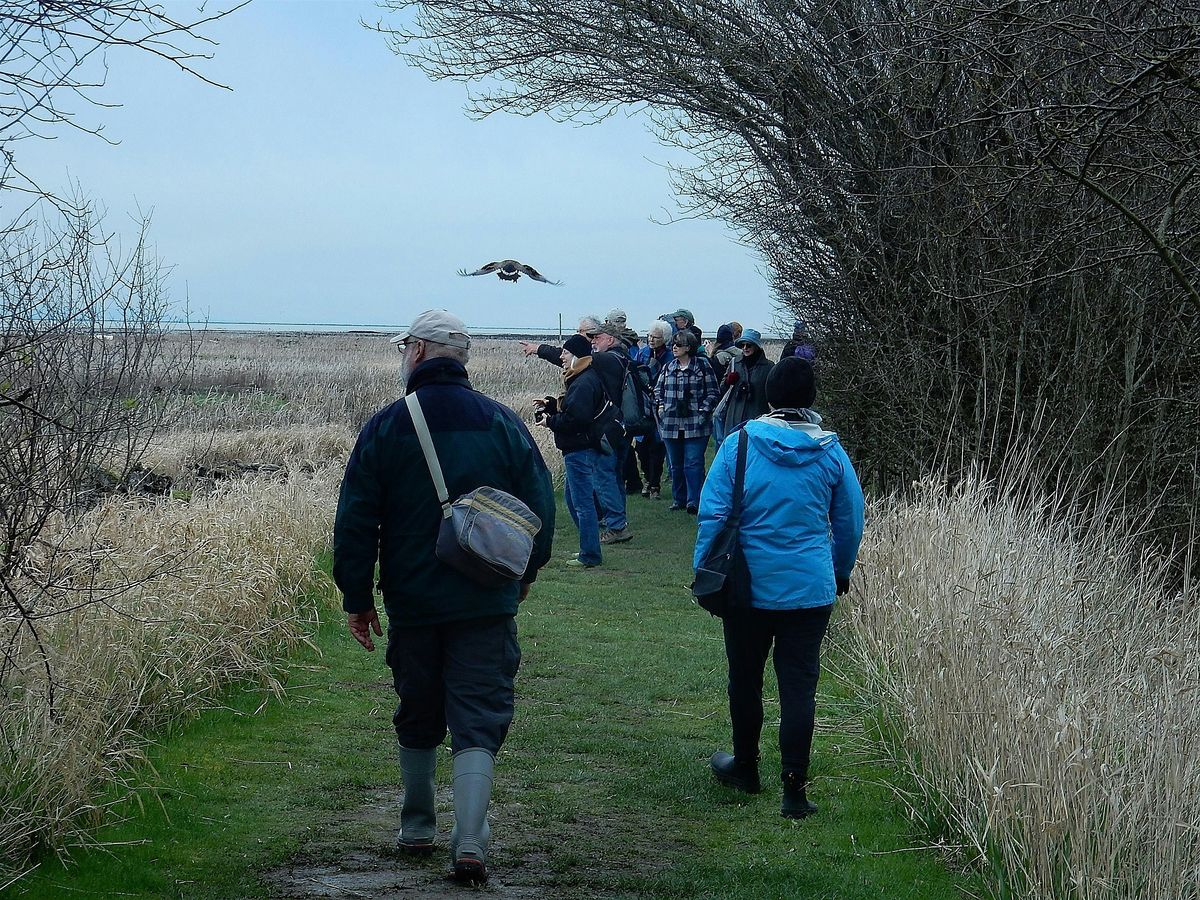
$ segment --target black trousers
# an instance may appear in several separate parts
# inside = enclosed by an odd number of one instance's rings
[[[515,621],[510,615],[413,628],[389,627],[386,657],[399,701],[393,720],[399,744],[412,749],[429,749],[440,745],[449,729],[453,751],[479,747],[496,754],[505,739],[514,715],[514,679],[521,660]]]
[[[820,607],[781,611],[755,609],[723,619],[725,644],[729,670],[728,690],[735,757],[747,760],[757,759],[763,719],[762,686],[766,660],[774,645],[773,660],[778,682],[781,713],[779,741],[783,772],[796,772],[802,780],[807,780],[815,720],[815,696],[820,670],[820,650],[832,609],[832,604]]]
[[[636,445],[636,455],[641,464],[642,472],[646,482],[651,488],[660,489],[666,456],[666,446],[656,434],[650,434]]]
[[[625,489],[627,493],[639,493],[642,488],[642,480],[638,471],[637,458],[628,442],[625,446],[624,457],[622,463],[622,475]]]

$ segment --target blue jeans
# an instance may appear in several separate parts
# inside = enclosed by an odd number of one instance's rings
[[[601,563],[601,551],[599,525],[594,499],[603,467],[609,465],[597,450],[587,449],[564,453],[565,481],[565,502],[572,519],[579,532],[580,562],[592,565]]]
[[[674,438],[664,437],[663,441],[666,446],[667,456],[672,482],[672,493],[675,504],[687,507],[698,507],[705,475],[704,459],[709,436],[696,438]]]
[[[626,503],[626,495],[624,487],[624,464],[626,456],[630,453],[630,446],[627,438],[621,438],[612,442],[614,452],[608,455],[600,454],[595,481],[596,500],[599,505],[606,526],[609,530],[620,531],[627,526]]]

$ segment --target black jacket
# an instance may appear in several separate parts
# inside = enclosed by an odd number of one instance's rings
[[[548,416],[547,425],[553,433],[556,447],[565,454],[586,449],[601,449],[601,440],[604,430],[612,416],[612,409],[605,395],[600,376],[594,366],[593,357],[588,357],[587,367],[568,381],[565,392],[556,412]]]
[[[347,612],[363,612],[374,607],[374,573],[378,560],[380,589],[391,625],[409,627],[516,613],[519,587],[516,582],[493,589],[483,587],[436,558],[434,550],[441,519],[441,507],[406,404],[401,399],[374,415],[362,429],[345,471],[334,524],[333,574]],[[550,555],[556,512],[550,475],[526,427],[511,409],[472,389],[464,366],[452,360],[437,357],[421,363],[408,379],[407,392],[418,392],[451,499],[486,484],[521,498],[543,522],[523,581],[532,582]]]
[[[732,432],[738,425],[762,415],[769,411],[766,395],[766,380],[774,365],[760,350],[749,364],[745,358],[737,360],[730,369],[737,375],[737,380],[731,385],[724,387],[724,391],[731,394],[726,401],[722,419],[727,433]]]

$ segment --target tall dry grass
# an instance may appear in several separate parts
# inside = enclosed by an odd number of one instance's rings
[[[191,466],[211,452],[220,461],[227,431],[283,435],[292,443],[312,443],[312,435],[342,431],[344,439],[328,447],[334,458],[345,460],[345,446],[371,415],[403,395],[399,355],[386,336],[370,334],[269,334],[199,333],[190,338],[196,341],[196,363],[181,395],[171,398],[178,427],[158,440],[149,460],[168,469]],[[528,424],[533,418],[532,399],[562,391],[561,370],[535,357],[524,357],[516,340],[475,339],[468,368],[474,387],[514,409]],[[561,479],[561,455],[554,448],[551,435],[543,429],[530,428],[550,468]],[[272,452],[267,439],[260,449],[276,463],[280,455]]]
[[[112,500],[73,520],[62,519],[28,564],[28,572],[46,575],[52,591],[39,597],[32,631],[11,613],[0,619],[0,634],[10,650],[0,701],[0,874],[16,872],[38,850],[59,850],[82,839],[101,818],[100,797],[130,771],[149,735],[210,705],[225,685],[249,678],[270,680],[279,660],[310,633],[318,613],[313,593],[319,582],[312,555],[327,539],[335,480],[327,470],[313,477],[233,482],[189,503]],[[7,586],[20,595],[21,583]]]
[[[897,759],[917,780],[923,814],[948,824],[987,865],[997,897],[1048,898],[1180,898],[1197,896],[1200,885],[1200,692],[1200,612],[1195,597],[1169,591],[1165,561],[1136,554],[1136,541],[1121,524],[1061,507],[1062,500],[1030,498],[975,481],[952,489],[931,481],[910,501],[881,504],[870,521],[862,557],[862,585],[848,611],[848,621],[870,694],[880,699],[884,728]]]
[[[0,886],[38,851],[59,851],[83,840],[102,817],[101,801],[131,770],[148,736],[204,707],[233,681],[270,679],[280,659],[309,633],[318,614],[313,553],[328,543],[340,472],[359,428],[373,412],[401,396],[400,357],[384,337],[362,335],[200,335],[196,367],[181,394],[161,397],[175,408],[175,427],[154,437],[141,464],[175,480],[172,495],[153,502],[115,498],[80,516],[63,516],[24,565],[31,590],[14,581],[0,609],[0,639],[7,645],[0,681]],[[562,375],[554,367],[522,355],[514,341],[478,341],[470,366],[475,386],[531,419],[533,397],[558,391]],[[549,465],[561,471],[561,459],[544,429],[534,429]],[[17,604],[34,608],[32,619],[19,614]]]

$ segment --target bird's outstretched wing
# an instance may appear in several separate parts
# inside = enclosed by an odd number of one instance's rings
[[[532,279],[544,283],[555,285],[561,285],[562,281],[551,281],[543,276],[535,269],[531,266],[526,264],[521,264],[521,271]]]
[[[475,271],[469,272],[464,269],[457,270],[460,276],[473,276],[489,274],[495,272],[501,267],[502,263],[497,261],[493,261],[486,264]]]

